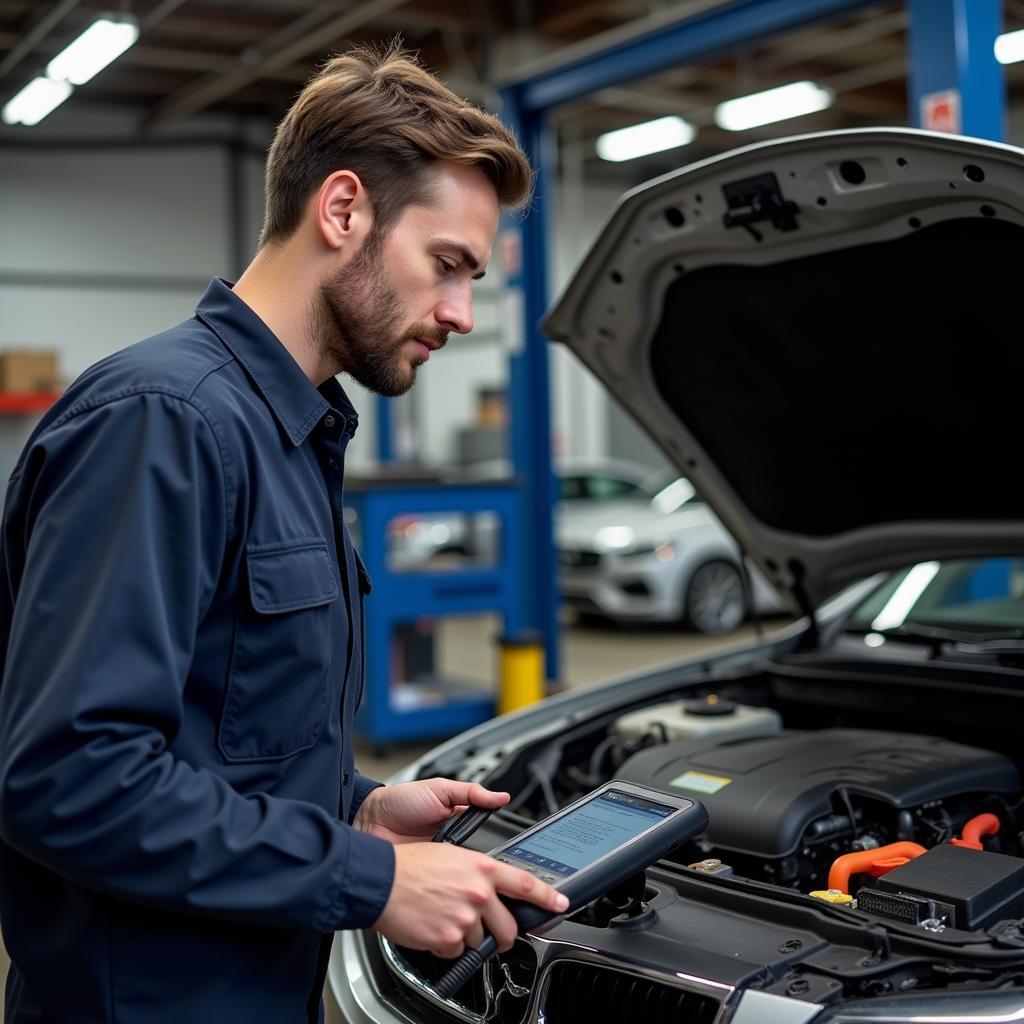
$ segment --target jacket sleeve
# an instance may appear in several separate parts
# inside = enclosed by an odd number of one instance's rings
[[[183,397],[148,392],[130,395],[57,419],[32,440],[10,483],[4,519],[1,610],[9,623],[0,696],[0,838],[24,854],[82,885],[125,899],[164,908],[263,924],[334,930],[372,925],[387,901],[395,868],[391,844],[357,831],[311,803],[259,794],[242,795],[217,774],[176,759],[167,747],[183,724],[183,693],[201,620],[210,605],[224,558],[231,491],[231,471],[205,412]]]
[[[359,809],[366,798],[374,789],[382,787],[383,783],[370,779],[356,770],[354,781],[352,800],[348,819],[350,823],[354,821]]]

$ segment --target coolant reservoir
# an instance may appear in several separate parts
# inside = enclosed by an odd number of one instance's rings
[[[781,731],[781,716],[772,709],[742,705],[713,694],[704,697],[652,706],[625,715],[612,724],[610,731],[627,739],[639,739],[648,734],[655,736],[660,742],[717,737],[724,739],[772,734]]]

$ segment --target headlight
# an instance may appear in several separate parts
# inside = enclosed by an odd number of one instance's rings
[[[648,557],[654,554],[656,550],[655,546],[651,545],[618,552],[620,558],[631,558]]]
[[[595,535],[595,545],[599,551],[606,552],[621,551],[627,548],[633,543],[635,535],[633,530],[626,526],[607,526],[597,531]]]
[[[619,558],[649,557],[653,556],[662,562],[669,562],[675,557],[676,549],[672,543],[667,542],[647,545],[620,552]]]
[[[909,1024],[926,1021],[930,1024],[961,1024],[968,1021],[980,1024],[1005,1024],[1016,1021],[1024,1021],[1024,994],[1017,992],[986,992],[934,993],[865,1000],[846,1004],[826,1013],[821,1019],[821,1024]]]

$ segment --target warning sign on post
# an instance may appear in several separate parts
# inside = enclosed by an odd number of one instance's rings
[[[950,89],[925,95],[921,99],[921,124],[924,129],[934,131],[961,135],[962,129],[961,96],[958,90]]]

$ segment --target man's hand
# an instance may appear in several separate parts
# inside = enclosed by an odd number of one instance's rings
[[[377,788],[369,793],[361,805],[353,823],[354,827],[398,845],[429,840],[441,825],[454,814],[460,813],[470,805],[490,809],[499,809],[510,800],[509,794],[491,791],[476,783],[468,783],[442,778],[435,778]]]
[[[498,897],[498,893],[529,901],[550,910],[553,917],[567,908],[568,900],[554,889],[528,873],[483,854],[445,843],[409,842],[395,847],[395,876],[388,902],[373,928],[395,943],[416,949],[428,949],[439,957],[452,958],[460,956],[465,949],[479,947],[484,940],[484,929],[496,939],[500,952],[511,948],[517,933],[516,920]]]

